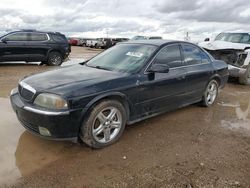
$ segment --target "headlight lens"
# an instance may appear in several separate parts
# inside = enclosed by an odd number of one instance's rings
[[[34,102],[34,104],[35,104],[42,107],[50,109],[68,109],[68,107],[67,103],[64,99],[57,95],[53,94],[43,93],[44,94],[39,94],[36,98]]]

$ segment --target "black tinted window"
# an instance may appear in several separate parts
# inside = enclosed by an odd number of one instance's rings
[[[160,64],[167,64],[170,68],[182,66],[182,63],[180,49],[178,45],[173,45],[169,46],[160,51],[160,53],[156,56],[155,61],[155,63]]]
[[[61,35],[59,35],[51,34],[53,40],[57,42],[67,42],[67,40],[65,36]]]
[[[48,39],[46,34],[40,33],[31,33],[30,36],[31,41],[46,41]]]
[[[210,63],[211,61],[210,56],[209,58],[208,53],[207,55],[204,51],[200,50],[201,57],[202,61],[202,63]]]
[[[192,45],[188,44],[184,44],[182,45],[183,49],[184,61],[189,65],[201,64],[202,60],[201,55],[201,50],[198,48]]]
[[[27,33],[14,33],[16,34],[11,34],[5,37],[4,39],[7,41],[27,41]]]

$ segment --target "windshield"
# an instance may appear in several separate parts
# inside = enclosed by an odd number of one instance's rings
[[[225,41],[235,43],[241,43],[250,44],[250,35],[247,33],[222,33],[218,35],[215,39],[215,41]]]
[[[132,44],[122,44],[115,46],[98,55],[89,61],[86,65],[92,67],[108,70],[120,72],[123,72],[132,73],[137,71],[145,65],[146,61],[153,53],[156,49],[157,47],[152,45]]]

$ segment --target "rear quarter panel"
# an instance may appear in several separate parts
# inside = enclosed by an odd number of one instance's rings
[[[215,76],[219,77],[220,79],[220,87],[223,88],[226,84],[228,80],[229,75],[228,66],[224,61],[219,60],[215,60],[214,59],[213,64],[216,74]]]

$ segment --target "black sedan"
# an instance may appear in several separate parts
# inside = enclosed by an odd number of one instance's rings
[[[126,124],[131,124],[162,113],[168,111],[199,102],[205,106],[211,106],[214,102],[218,93],[218,89],[223,87],[227,81],[228,77],[228,69],[227,64],[222,61],[216,60],[205,51],[199,47],[191,43],[176,41],[154,40],[147,40],[143,41],[133,41],[121,43],[98,55],[87,62],[27,77],[19,82],[18,88],[12,90],[10,100],[19,120],[24,127],[32,133],[47,138],[61,140],[81,140],[89,146],[95,148],[101,148],[109,145],[117,141],[121,136],[124,130]]]

